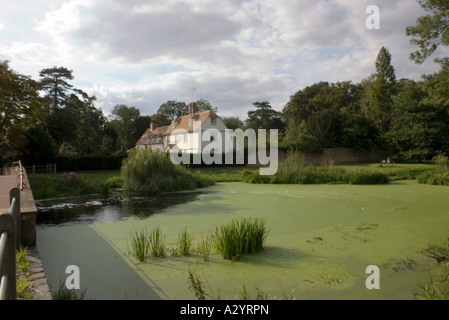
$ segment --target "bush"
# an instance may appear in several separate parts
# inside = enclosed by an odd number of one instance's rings
[[[262,250],[263,250],[264,245],[268,232],[265,226],[265,220],[254,219],[254,221],[243,219],[240,222],[232,220],[229,224],[223,226],[217,227],[213,236],[214,241],[217,251],[222,255],[224,259],[236,260],[245,254],[254,254]]]
[[[168,154],[160,152],[153,151],[149,148],[138,148],[132,152],[124,162],[121,173],[124,183],[124,187],[130,191],[138,192],[153,193],[187,190],[208,186],[214,184],[213,180],[200,172],[191,172],[179,165],[173,164]]]
[[[102,186],[102,190],[104,194],[110,193],[109,192],[110,190],[116,188],[122,188],[124,184],[124,182],[123,178],[119,176],[114,176],[116,177],[112,177],[103,182]]]

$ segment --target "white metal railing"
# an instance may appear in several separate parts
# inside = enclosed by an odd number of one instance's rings
[[[16,254],[18,231],[20,228],[20,223],[15,222],[20,218],[20,191],[17,187],[10,190],[10,206],[9,211],[3,214],[0,214],[0,300],[12,300],[16,299]]]

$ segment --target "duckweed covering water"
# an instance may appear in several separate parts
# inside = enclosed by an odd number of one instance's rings
[[[63,279],[66,266],[74,264],[80,267],[82,288],[87,288],[87,298],[102,299],[196,299],[189,289],[188,279],[190,270],[195,272],[224,298],[235,298],[243,285],[251,291],[255,288],[262,290],[271,299],[281,299],[286,296],[298,299],[414,299],[413,293],[429,279],[428,266],[434,261],[420,252],[431,244],[445,245],[449,228],[449,198],[445,187],[418,184],[413,181],[401,181],[383,185],[370,186],[350,185],[251,185],[241,183],[220,183],[203,190],[217,192],[203,194],[195,201],[169,207],[145,219],[129,218],[118,222],[38,229],[38,245],[49,282],[57,285]],[[207,262],[193,252],[189,256],[157,258],[149,257],[144,264],[128,254],[126,243],[130,230],[144,228],[153,229],[160,226],[166,240],[166,246],[176,246],[179,230],[187,226],[194,247],[199,247],[201,243],[216,227],[241,218],[264,219],[270,232],[263,251],[255,255],[246,255],[238,261],[229,261],[212,251]],[[380,267],[380,290],[368,290],[365,285],[366,269],[370,264]],[[404,261],[413,261],[413,268],[397,268]]]

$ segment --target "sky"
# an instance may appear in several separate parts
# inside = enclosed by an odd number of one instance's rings
[[[138,108],[142,115],[153,115],[161,105],[169,100],[188,102],[205,99],[218,109],[218,114],[223,117],[237,116],[244,120],[255,102],[269,101],[274,110],[281,111],[292,95],[308,86],[321,81],[333,82],[344,81],[360,82],[375,72],[375,62],[382,45],[390,51],[397,78],[420,79],[421,75],[439,71],[439,66],[433,60],[438,57],[449,56],[449,47],[440,48],[422,65],[414,64],[408,57],[416,49],[405,32],[407,26],[415,25],[418,17],[427,14],[415,0],[192,0],[185,1],[170,0],[3,0],[0,15],[0,60],[9,60],[11,69],[39,80],[39,70],[56,66],[74,70],[72,84],[97,98],[97,105],[107,116],[115,105],[124,104]],[[373,12],[366,9],[370,4],[379,8],[379,29],[367,28],[366,22],[371,20]]]

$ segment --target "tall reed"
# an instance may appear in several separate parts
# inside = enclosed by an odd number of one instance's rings
[[[162,235],[162,233],[160,227],[157,227],[157,228],[153,230],[151,234],[149,234],[149,250],[152,256],[155,257],[164,257],[165,255],[165,240]]]
[[[181,234],[178,235],[178,242],[177,240],[178,247],[180,254],[186,256],[190,254],[190,252],[192,244],[192,237],[188,234],[187,229],[188,228],[183,228]]]
[[[244,218],[239,221],[232,221],[226,225],[224,225],[217,227],[213,236],[215,246],[218,252],[222,255],[224,259],[237,260],[244,254],[254,254],[262,250],[266,239],[268,235],[268,231],[266,228],[264,219],[256,219],[253,220]]]
[[[146,262],[146,259],[149,253],[150,248],[149,237],[147,230],[146,229],[142,229],[139,231],[135,230],[130,232],[130,236],[131,248],[128,249],[131,254],[141,262]],[[127,240],[127,244],[128,246],[128,242]]]

